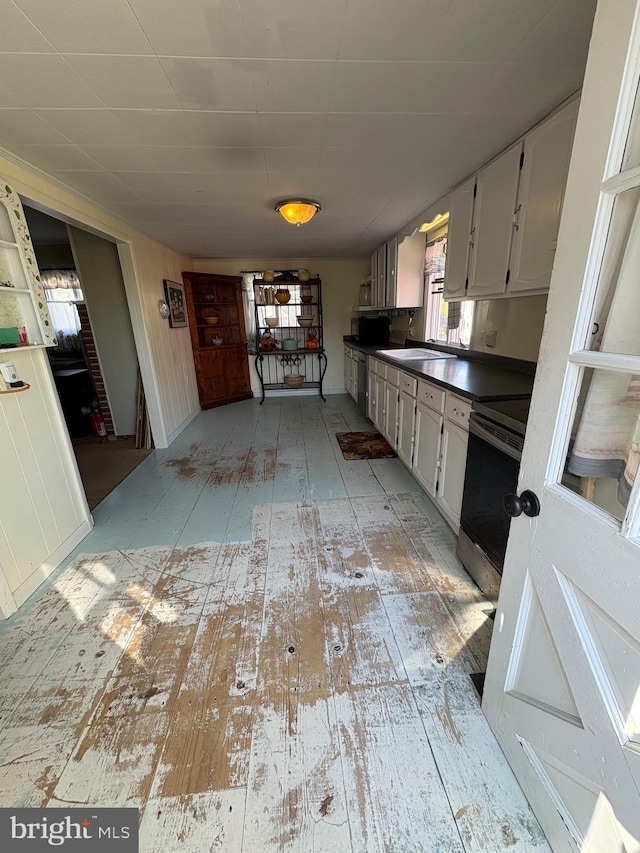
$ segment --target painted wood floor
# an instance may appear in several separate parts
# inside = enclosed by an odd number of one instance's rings
[[[314,397],[271,398],[261,407],[252,400],[202,413],[168,450],[154,451],[94,512],[96,526],[75,555],[21,611],[0,627],[0,806],[130,805],[141,808],[141,851],[308,852],[549,851],[544,838],[485,721],[468,674],[484,669],[490,636],[489,606],[456,560],[453,534],[398,459],[345,462],[333,433],[370,427],[348,397],[336,394],[325,403]]]

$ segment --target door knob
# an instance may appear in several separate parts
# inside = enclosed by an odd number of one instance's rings
[[[523,513],[530,517],[535,517],[539,515],[540,511],[540,503],[536,494],[529,490],[524,490],[519,497],[517,494],[508,494],[503,497],[503,507],[507,515],[514,518],[519,516]]]

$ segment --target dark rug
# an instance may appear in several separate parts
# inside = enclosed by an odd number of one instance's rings
[[[151,451],[136,449],[134,438],[102,442],[93,438],[73,440],[73,447],[90,510],[92,510],[121,482],[137,467]]]
[[[343,456],[347,460],[363,460],[395,457],[396,454],[384,438],[377,432],[352,432],[336,433],[336,437],[340,446]]]

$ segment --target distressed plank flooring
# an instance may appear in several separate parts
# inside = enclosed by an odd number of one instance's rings
[[[323,403],[316,397],[271,398],[261,407],[252,400],[202,413],[168,450],[155,451],[94,510],[95,528],[73,556],[15,616],[0,626],[0,806],[129,805],[141,809],[141,851],[352,853],[549,851],[544,838],[483,717],[468,674],[484,668],[490,640],[489,606],[456,560],[454,535],[398,459],[346,462],[333,434],[369,427],[349,398],[336,394]]]

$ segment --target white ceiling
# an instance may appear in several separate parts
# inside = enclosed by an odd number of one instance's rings
[[[0,0],[0,145],[172,248],[195,257],[362,257],[532,125],[581,85],[596,0],[267,0]],[[302,229],[286,224],[272,209],[277,200],[299,196],[319,200],[323,210]]]

